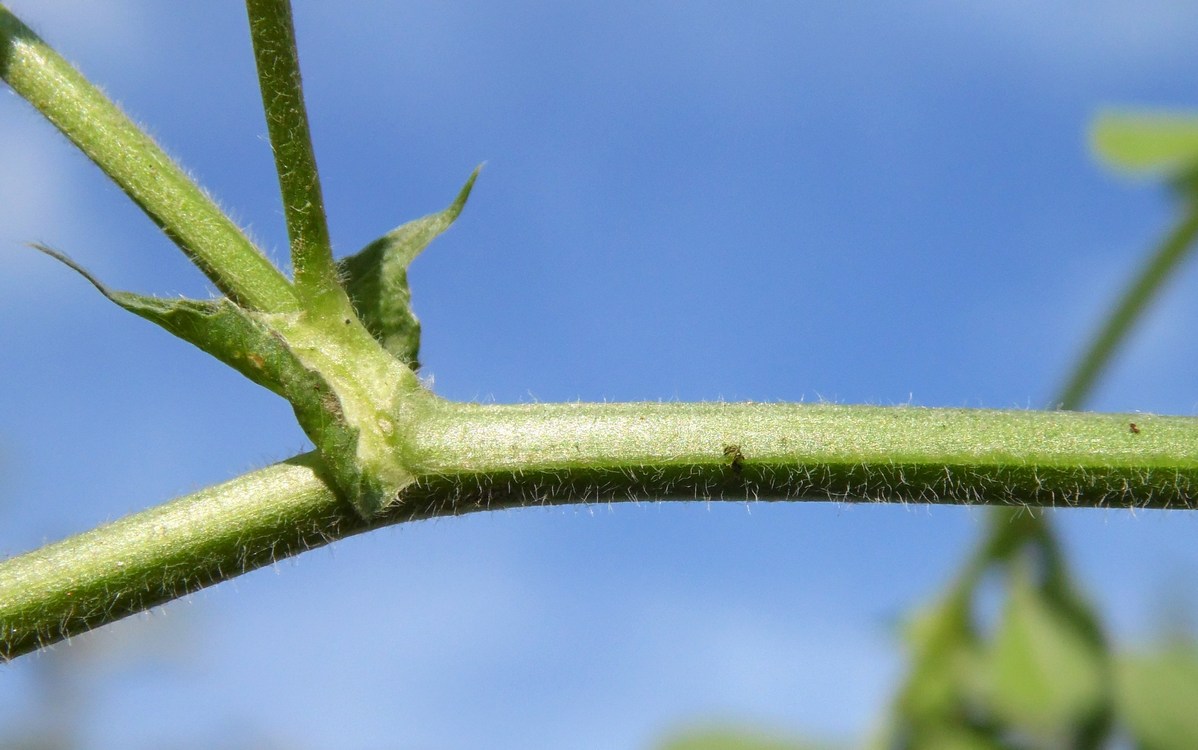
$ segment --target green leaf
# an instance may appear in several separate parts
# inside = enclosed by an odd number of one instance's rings
[[[1144,750],[1190,750],[1198,745],[1198,651],[1192,643],[1163,650],[1157,653],[1132,656],[1121,661],[1118,670],[1118,698],[1120,715],[1138,746]]]
[[[827,748],[827,745],[809,743],[791,739],[784,739],[756,730],[724,728],[714,728],[686,732],[660,745],[660,750],[814,750],[818,748]]]
[[[906,629],[906,639],[913,654],[912,669],[897,706],[902,722],[920,735],[932,727],[953,724],[958,721],[978,659],[977,635],[970,621],[966,597],[960,592],[953,592],[941,602],[924,608],[915,614]]]
[[[895,715],[892,725],[886,730],[884,747],[893,749],[942,748],[949,750],[1003,750],[1006,746],[1000,741],[988,711],[978,700],[978,683],[985,666],[981,643],[969,610],[969,602],[974,589],[973,576],[967,576],[940,603],[922,609],[908,626],[906,636],[913,654],[911,672],[894,707]]]
[[[284,338],[259,318],[258,314],[244,309],[225,297],[215,300],[165,299],[110,289],[67,256],[45,246],[35,245],[37,249],[60,261],[83,276],[107,298],[124,309],[150,321],[199,348],[240,372],[254,382],[271,390],[290,401],[300,424],[332,469],[337,484],[360,511],[377,511],[378,480],[364,473],[356,461],[359,432],[345,422],[339,397],[321,374],[303,364]]]
[[[1155,112],[1110,112],[1100,115],[1094,122],[1091,133],[1091,144],[1096,155],[1109,166],[1119,170],[1135,173],[1163,174],[1175,177],[1198,167],[1198,114]]]
[[[1048,527],[1036,516],[1019,516],[995,528],[939,604],[924,609],[907,632],[915,657],[886,736],[889,748],[960,747],[1093,747],[1106,736],[1111,714],[1105,641],[1088,607],[1074,587]],[[1002,582],[1007,604],[991,636],[985,638],[974,611],[988,581]]]
[[[921,733],[917,740],[905,746],[915,750],[1010,750],[1009,746],[979,730],[970,728],[964,722],[954,725],[947,724],[930,728]]]
[[[449,228],[462,211],[482,166],[474,170],[452,204],[444,210],[402,225],[369,244],[359,252],[338,262],[338,269],[355,311],[371,334],[385,349],[414,370],[419,369],[420,323],[411,310],[411,297],[407,276],[408,266],[435,238]]]
[[[988,656],[985,696],[990,707],[1005,724],[1036,735],[1051,742],[1072,736],[1093,721],[1096,714],[1104,709],[1106,698],[1103,648],[1092,637],[1091,625],[1073,603],[1055,595],[1052,588],[1039,588],[1032,582],[1032,572],[1027,565],[1015,565],[1011,571],[1009,598]]]

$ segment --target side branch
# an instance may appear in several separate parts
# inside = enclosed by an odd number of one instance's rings
[[[367,522],[335,495],[319,458],[306,454],[0,563],[0,658],[5,660],[303,551],[383,525],[431,517],[534,505],[657,499],[746,500],[814,500],[1192,509],[1198,502],[1198,418],[1134,415],[777,404],[553,404],[485,406],[440,402],[419,426],[408,447],[418,480],[386,516]]]
[[[1169,279],[1176,276],[1179,268],[1193,254],[1195,239],[1198,234],[1198,199],[1188,196],[1182,219],[1164,238],[1157,249],[1145,262],[1085,351],[1070,379],[1062,390],[1058,403],[1064,408],[1078,408],[1092,390],[1101,372],[1105,369],[1128,336],[1133,326],[1138,322]]]
[[[258,311],[283,312],[297,310],[298,302],[290,282],[166,153],[110,100],[7,9],[0,4],[0,76],[106,173],[205,273],[221,291]]]

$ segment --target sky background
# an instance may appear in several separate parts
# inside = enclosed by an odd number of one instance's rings
[[[446,206],[476,163],[487,164],[462,219],[412,266],[413,301],[425,327],[421,359],[440,396],[482,402],[585,400],[755,400],[1016,408],[1045,407],[1123,281],[1175,217],[1165,191],[1104,172],[1086,149],[1087,123],[1104,106],[1195,107],[1198,5],[1172,2],[620,2],[591,3],[297,3],[296,18],[308,104],[336,250],[347,255],[399,223]],[[192,747],[644,748],[693,723],[739,722],[793,735],[857,739],[875,725],[904,666],[897,624],[943,585],[983,528],[982,509],[795,504],[684,503],[529,509],[406,525],[335,543],[0,669],[0,734],[56,721],[89,748]],[[185,343],[109,304],[74,274],[22,245],[37,240],[67,252],[113,287],[163,295],[208,296],[206,281],[116,188],[21,100],[7,92],[0,101],[0,556],[15,554],[305,450],[288,405]],[[10,1],[11,6],[155,135],[274,257],[282,258],[286,239],[241,3]],[[1162,625],[1162,608],[1194,613],[1198,517],[1182,512],[1073,511],[1054,515],[1080,577],[1122,643],[1149,641]],[[1192,264],[1171,285],[1089,404],[1096,410],[1198,414],[1197,268]]]

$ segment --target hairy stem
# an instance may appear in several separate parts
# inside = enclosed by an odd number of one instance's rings
[[[1054,404],[1056,408],[1069,410],[1080,409],[1089,400],[1101,374],[1108,368],[1118,351],[1151,304],[1160,294],[1166,282],[1177,273],[1181,265],[1193,252],[1198,231],[1198,202],[1190,197],[1186,202],[1182,219],[1163,239],[1155,251],[1143,263],[1135,278],[1112,309],[1076,365]],[[987,541],[983,541],[976,551],[973,567],[989,559],[987,551],[994,539],[1004,538],[1013,520],[1010,509],[995,509],[991,514]],[[1033,522],[1020,525],[1028,535],[1051,535],[1048,519],[1038,516]],[[972,588],[972,581],[963,576],[958,586],[964,591]]]
[[[382,525],[421,518],[535,505],[636,500],[809,500],[1013,504],[1023,506],[1192,507],[1198,504],[1198,419],[1139,415],[773,404],[553,404],[485,406],[439,402],[415,430],[410,447],[417,480],[386,515],[367,522],[335,494],[317,457],[301,456],[0,563],[0,658],[9,658],[305,550]]]
[[[82,75],[4,7],[0,5],[0,77],[44,115],[112,179],[197,264],[221,291],[253,308],[270,312],[285,312],[298,308],[297,298],[289,281],[161,148]]]
[[[318,297],[328,295],[345,296],[337,280],[323,200],[303,95],[293,22],[289,0],[247,0],[246,5],[268,129],[277,168],[290,244],[296,286],[301,295]]]
[[[1102,372],[1106,370],[1122,345],[1171,277],[1175,276],[1182,263],[1192,254],[1198,234],[1198,203],[1189,198],[1186,203],[1182,220],[1164,238],[1154,253],[1145,260],[1139,272],[1110,312],[1071,374],[1054,403],[1056,408],[1069,410],[1080,409],[1089,399]],[[990,538],[1002,538],[1007,532],[1005,528],[1013,522],[1010,511],[996,509],[990,516],[989,533]],[[1042,515],[1036,523],[1022,525],[1030,533],[1050,534],[1048,522]],[[976,552],[979,561],[987,558],[989,542],[982,542]],[[961,586],[973,586],[962,577]]]

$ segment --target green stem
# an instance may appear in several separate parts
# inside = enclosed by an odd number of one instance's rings
[[[25,98],[118,184],[187,255],[197,264],[221,291],[255,309],[271,312],[294,311],[299,305],[291,284],[196,184],[143,132],[105,96],[7,9],[0,5],[0,74],[18,94]]]
[[[297,288],[302,295],[318,297],[330,294],[343,296],[334,265],[327,222],[304,101],[291,9],[289,0],[245,0],[270,140],[272,145],[280,184]]]
[[[774,404],[554,404],[487,406],[438,402],[414,430],[409,447],[417,481],[385,516],[368,522],[335,495],[317,458],[307,454],[0,563],[0,658],[9,658],[299,552],[385,524],[485,510],[548,504],[662,499],[743,501],[754,499],[1017,504],[1024,506],[1148,507],[1190,508],[1198,504],[1198,418],[1133,415]]]
[[[1099,376],[1109,365],[1120,347],[1169,279],[1193,250],[1198,229],[1198,204],[1191,198],[1187,202],[1182,220],[1164,239],[1112,310],[1078,363],[1055,403],[1058,409],[1078,409],[1089,399]],[[958,631],[970,616],[971,600],[983,573],[1011,547],[1038,539],[1050,551],[1057,553],[1057,542],[1048,518],[1043,514],[1024,514],[1012,508],[996,507],[989,514],[986,532],[943,597],[939,606],[941,635],[948,642],[956,642]],[[938,639],[928,639],[922,652],[916,654],[913,665],[898,699],[901,706],[920,685],[925,672],[932,673],[945,653],[950,653]],[[1097,617],[1084,602],[1077,601],[1077,616],[1088,622],[1097,638],[1101,638]],[[1057,562],[1058,574],[1065,575],[1064,562]],[[1111,670],[1109,659],[1104,659],[1104,669]]]
[[[1099,376],[1109,365],[1135,325],[1143,316],[1152,302],[1160,293],[1168,279],[1176,273],[1182,263],[1193,251],[1198,230],[1198,203],[1189,198],[1186,203],[1183,218],[1164,239],[1128,287],[1095,336],[1054,403],[1059,409],[1080,409],[1090,397]],[[1004,537],[1013,521],[1011,510],[997,509],[990,514],[989,536],[995,538]],[[1038,521],[1021,525],[1029,534],[1036,533],[1050,534],[1048,520],[1041,516]],[[989,543],[982,543],[975,554],[980,559],[986,559]],[[963,578],[960,585],[968,585]]]
[[[1094,338],[1057,399],[1058,408],[1077,409],[1087,400],[1100,373],[1105,369],[1129,334],[1131,329],[1141,318],[1166,281],[1174,275],[1180,265],[1190,254],[1198,234],[1198,202],[1188,200],[1182,220],[1164,239],[1156,251],[1142,268]]]

